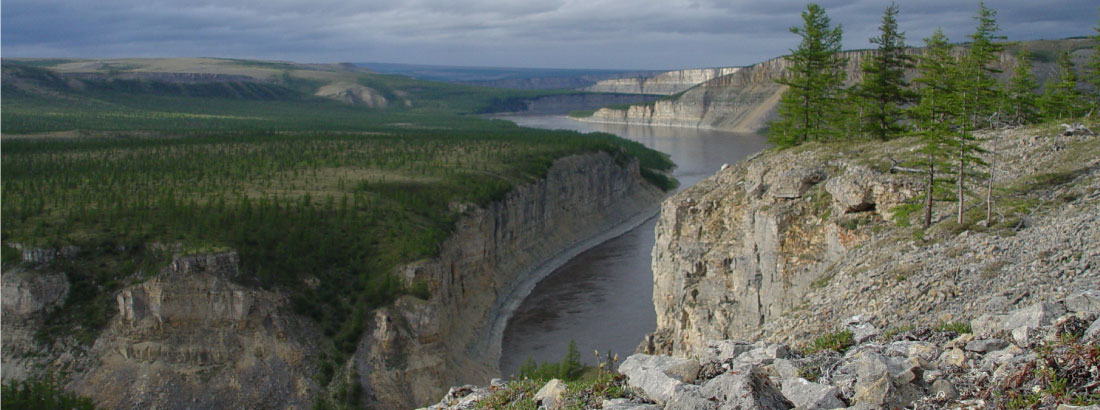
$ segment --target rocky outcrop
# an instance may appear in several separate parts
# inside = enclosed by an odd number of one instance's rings
[[[373,89],[362,85],[346,82],[335,82],[321,86],[314,94],[315,96],[333,99],[349,104],[362,105],[372,108],[385,108],[391,104],[382,94]],[[404,98],[404,106],[411,106],[411,102]]]
[[[624,123],[726,130],[737,132],[753,132],[763,127],[775,114],[775,108],[785,88],[774,81],[789,76],[789,63],[784,57],[780,57],[747,67],[730,69],[714,77],[687,88],[680,94],[670,99],[659,100],[653,103],[631,106],[627,109],[605,108],[599,110],[591,116],[577,119],[588,122]],[[859,67],[863,59],[869,54],[868,50],[841,53],[848,60],[845,69],[850,82],[860,79]]]
[[[1035,206],[1025,211],[1003,207],[993,213],[1000,226],[985,230],[980,222],[969,230],[945,221],[926,231],[897,225],[898,207],[923,191],[917,175],[889,172],[893,158],[903,158],[913,144],[903,140],[881,143],[824,145],[768,152],[731,167],[665,201],[657,227],[653,263],[658,330],[643,343],[642,350],[684,357],[702,355],[709,340],[738,339],[805,344],[856,314],[879,327],[934,324],[993,315],[975,325],[980,329],[993,328],[1001,309],[1016,308],[1096,286],[1100,281],[1100,213],[1095,201],[1100,192],[1100,141],[1090,136],[1069,137],[1073,150],[1065,150],[1055,138],[1036,135],[1037,129],[1021,129],[982,136],[991,148],[995,137],[1001,153],[995,179],[1005,194],[996,201],[1024,201]],[[1054,307],[1006,319],[1012,328],[1045,326],[1062,313]],[[1053,170],[1070,177],[1057,184],[1020,192],[1020,187]],[[934,221],[948,220],[953,210],[947,203],[935,208]],[[859,331],[857,339],[873,337],[873,332]],[[1076,304],[1089,305],[1091,301],[1083,296]]]
[[[420,281],[428,284],[431,295],[429,302],[407,296],[376,312],[351,364],[368,388],[368,396],[385,408],[407,408],[437,400],[449,386],[474,383],[483,384],[499,374],[500,343],[508,317],[534,285],[554,268],[582,250],[625,231],[652,215],[663,194],[642,179],[636,161],[620,165],[607,153],[570,156],[556,161],[544,179],[515,188],[507,197],[484,208],[468,207],[451,237],[442,244],[439,258],[407,265],[401,273],[409,282]]]
[[[513,107],[504,107],[511,113],[519,113],[525,115],[565,115],[573,111],[584,110],[591,110],[610,105],[641,103],[654,100],[656,96],[631,94],[610,94],[579,93],[575,94],[557,94],[522,100]]]
[[[687,69],[670,71],[654,75],[630,77],[602,80],[593,85],[583,88],[584,91],[613,93],[661,95],[673,95],[715,78],[731,74],[737,72],[742,67],[727,67],[721,68]]]
[[[47,312],[64,302],[69,285],[63,274],[38,273],[36,266],[72,252],[24,248],[25,263],[3,273],[3,373],[6,381],[64,369],[66,388],[111,408],[309,408],[326,392],[317,377],[323,337],[310,320],[292,313],[284,293],[236,284],[238,257],[232,252],[177,257],[156,275],[115,294],[117,313],[90,347],[70,340],[41,346],[35,336]],[[448,386],[461,383],[484,383],[497,374],[502,331],[512,310],[544,275],[579,252],[633,227],[655,214],[664,193],[643,179],[636,160],[624,161],[604,152],[558,158],[544,178],[518,186],[503,199],[483,207],[467,204],[452,204],[461,215],[450,238],[441,244],[439,257],[402,266],[398,274],[410,283],[426,283],[431,296],[427,301],[409,295],[369,314],[355,354],[336,373],[340,386],[359,384],[365,402],[379,408],[409,408],[439,399]],[[179,252],[162,245],[150,244],[150,251]]]
[[[116,297],[119,313],[84,356],[74,361],[68,388],[79,394],[93,398],[98,405],[110,408],[253,408],[261,407],[310,408],[320,387],[314,378],[320,334],[306,319],[286,312],[287,298],[276,292],[250,288],[233,283],[238,263],[236,252],[177,257],[156,276],[145,282],[125,288]]]
[[[1095,289],[1004,314],[1008,317],[1031,316],[1036,311],[1046,311],[1053,306],[1063,307],[1059,316],[1038,327],[1027,329],[1034,337],[1029,341],[1006,342],[1004,330],[984,333],[922,327],[889,334],[874,332],[866,341],[801,351],[783,343],[749,342],[731,340],[707,341],[704,355],[688,358],[636,354],[628,357],[618,369],[622,375],[610,379],[610,385],[622,380],[615,390],[604,389],[593,392],[581,389],[564,394],[558,402],[578,408],[582,404],[603,401],[603,409],[760,409],[854,410],[883,409],[1005,408],[1010,402],[1028,402],[1035,408],[1072,408],[1065,403],[1090,404],[1096,408],[1100,359],[1094,352],[1100,336],[1100,313],[1089,304],[1070,301],[1090,300],[1100,293]],[[507,383],[496,381],[487,388],[468,386],[452,390],[432,410],[472,409],[488,403],[515,405],[529,399],[538,386],[526,380]],[[833,325],[853,333],[874,326],[857,317]],[[589,397],[613,391],[624,398]],[[540,392],[555,384],[551,380]]]

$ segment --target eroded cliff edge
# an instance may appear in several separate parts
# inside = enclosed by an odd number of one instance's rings
[[[308,319],[293,314],[283,293],[234,283],[239,263],[234,251],[174,257],[169,265],[143,282],[126,287],[116,296],[117,312],[90,346],[70,340],[43,341],[34,336],[48,313],[66,299],[72,287],[63,273],[42,273],[55,258],[79,257],[80,250],[24,249],[24,264],[14,269],[6,265],[3,277],[3,375],[6,380],[60,371],[67,388],[112,408],[309,408],[322,396],[334,394],[319,384],[317,375],[322,336]],[[556,161],[543,179],[520,185],[502,199],[483,208],[455,203],[463,213],[452,236],[442,244],[439,257],[406,265],[400,272],[406,280],[428,283],[429,300],[406,296],[362,319],[368,323],[352,359],[335,371],[337,380],[364,403],[383,408],[409,408],[435,400],[452,384],[483,383],[498,375],[499,333],[507,319],[510,302],[527,291],[558,258],[564,257],[655,214],[663,193],[642,178],[637,162],[602,152],[565,157]]]
[[[973,198],[961,226],[953,221],[950,202],[936,206],[933,225],[928,231],[898,223],[897,207],[922,192],[921,176],[898,171],[893,165],[913,155],[912,141],[812,144],[782,151],[769,151],[733,166],[665,201],[657,227],[653,263],[658,329],[641,347],[645,352],[690,357],[702,355],[708,343],[720,340],[757,340],[804,345],[857,315],[881,329],[909,325],[926,326],[972,319],[983,313],[995,314],[1097,287],[1100,277],[1100,143],[1095,136],[1058,136],[1055,130],[1036,127],[986,134],[988,150],[998,143],[995,178],[993,226],[984,228],[985,202]]]

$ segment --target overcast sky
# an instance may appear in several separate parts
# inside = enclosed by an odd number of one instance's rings
[[[805,9],[805,0],[242,0],[2,0],[2,57],[174,57],[197,56],[270,59],[306,62],[384,62],[475,66],[661,69],[747,65],[786,53],[799,39],[787,29],[800,23],[799,12]],[[1097,0],[988,0],[985,5],[997,11],[1002,34],[1016,40],[1090,35],[1099,18]],[[899,0],[901,25],[910,44],[918,44],[938,26],[954,41],[963,41],[972,28],[978,0]],[[821,0],[834,24],[843,24],[845,48],[867,48],[888,2],[880,0]]]

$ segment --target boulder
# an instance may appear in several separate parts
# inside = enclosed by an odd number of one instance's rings
[[[620,373],[627,376],[628,385],[643,392],[651,399],[659,403],[666,403],[676,392],[681,391],[685,383],[693,383],[700,366],[696,360],[639,354],[635,354],[627,358],[618,369]]]
[[[832,178],[825,183],[825,190],[832,196],[836,206],[845,213],[852,212],[858,212],[870,209],[874,206],[871,184],[872,178],[870,171],[860,167],[849,167],[845,174]]]
[[[1059,303],[1041,302],[1008,314],[984,314],[971,321],[971,326],[974,334],[981,336],[992,335],[1001,332],[1010,332],[1017,328],[1026,326],[1032,328],[1037,328],[1050,325],[1055,319],[1066,313],[1065,307]]]
[[[1071,295],[1064,300],[1065,307],[1069,312],[1090,314],[1095,313],[1100,313],[1100,290],[1089,290],[1087,291]]]
[[[923,390],[920,386],[922,370],[910,361],[890,358],[869,350],[858,353],[854,358],[853,364],[856,369],[857,379],[855,387],[855,394],[852,400],[854,404],[866,404],[874,407],[888,409],[903,408],[923,395]]]
[[[819,168],[802,168],[800,167],[783,171],[771,178],[770,185],[768,191],[773,197],[789,199],[794,198],[799,198],[811,187],[825,179],[827,175],[823,169]]]
[[[790,409],[794,407],[771,381],[760,367],[745,364],[735,367],[730,371],[708,381],[698,390],[705,399],[717,401],[717,409],[766,410]]]
[[[1085,332],[1085,337],[1089,339],[1100,337],[1100,318],[1096,318]]]
[[[536,393],[533,398],[542,408],[553,410],[561,408],[563,403],[563,396],[567,389],[566,383],[559,379],[552,379],[539,390]]]
[[[982,339],[972,341],[966,344],[965,350],[981,353],[986,353],[1002,349],[1008,346],[1008,343],[999,339]]]
[[[801,378],[784,379],[782,386],[782,392],[785,397],[796,405],[798,409],[803,410],[832,409],[845,407],[845,403],[839,398],[841,393],[836,387],[827,385],[810,382]]]
[[[933,383],[929,393],[931,396],[949,401],[955,400],[959,397],[959,393],[952,383],[945,379],[938,379]]]

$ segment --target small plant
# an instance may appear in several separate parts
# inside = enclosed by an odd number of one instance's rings
[[[835,332],[824,335],[815,339],[809,348],[807,349],[806,354],[811,354],[822,351],[827,350],[835,351],[839,353],[843,353],[854,344],[853,333],[847,329],[842,331]]]
[[[934,330],[941,332],[953,332],[957,334],[967,334],[972,333],[971,325],[967,322],[961,321],[955,321],[953,322],[947,322],[941,323],[934,327]]]
[[[821,375],[820,369],[817,366],[809,365],[798,368],[798,376],[811,382],[816,382]]]

